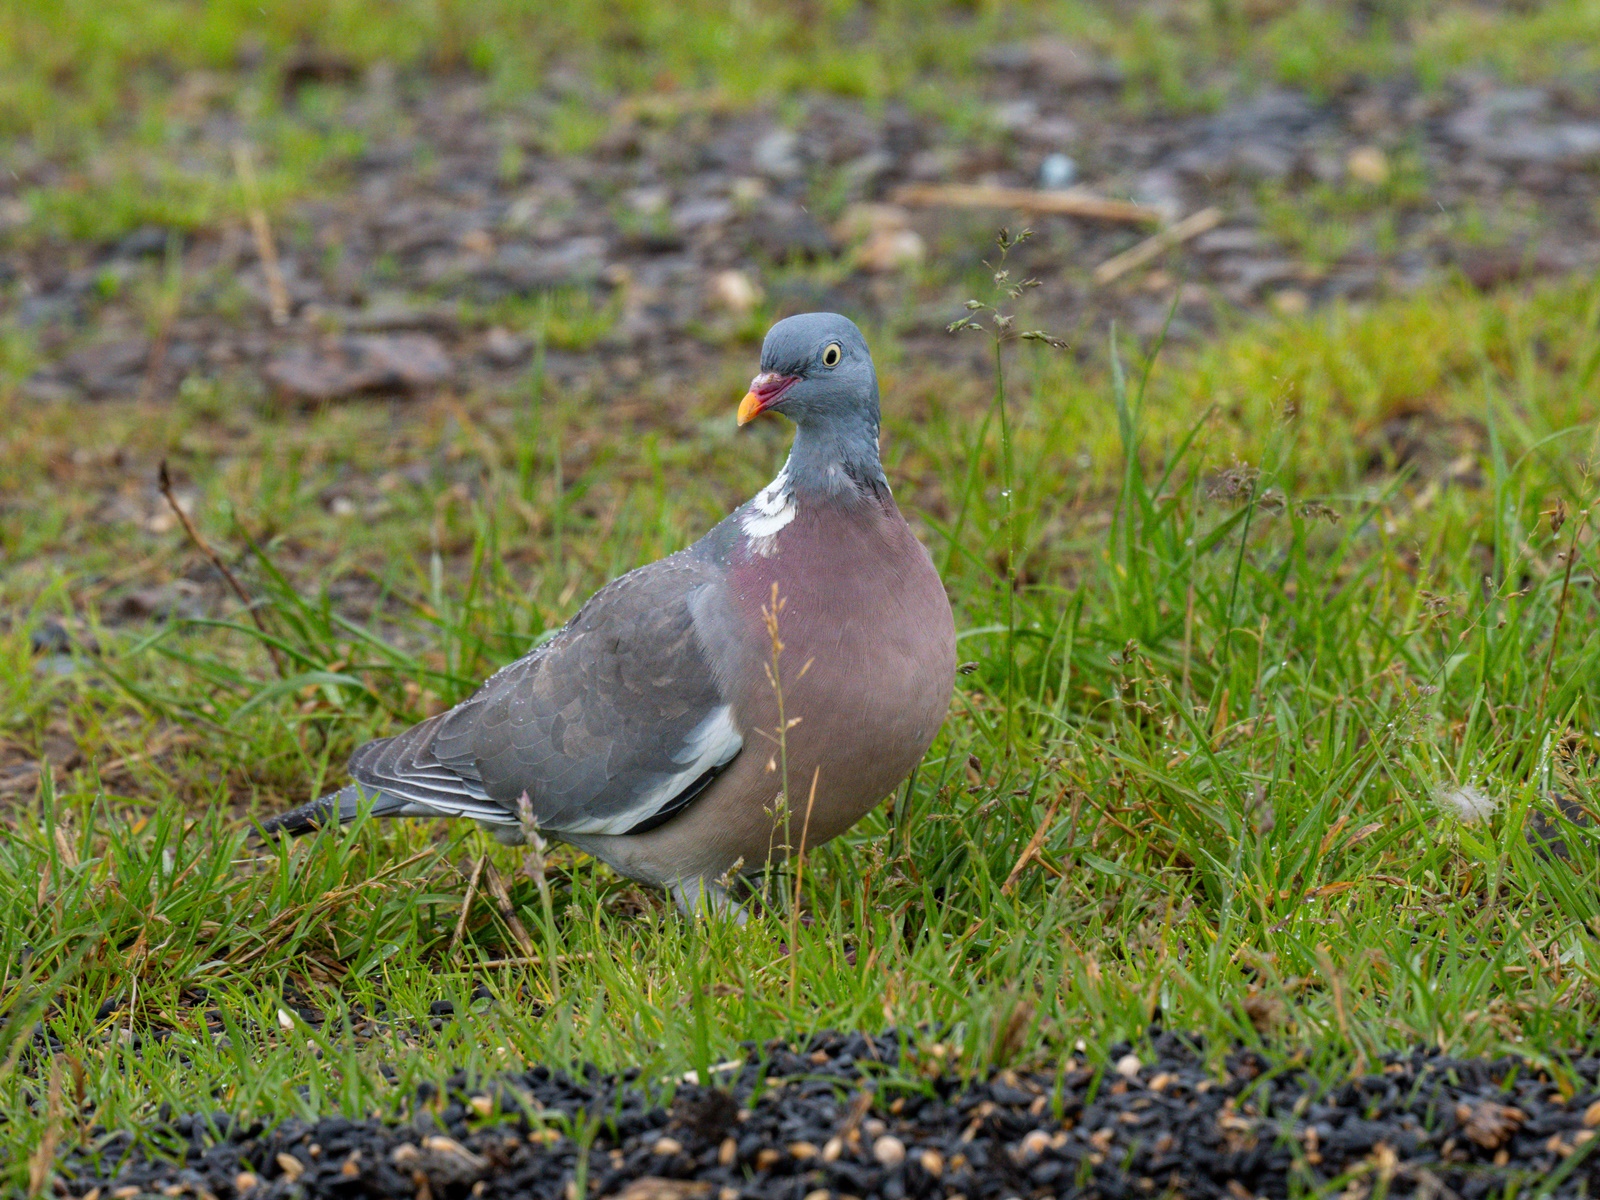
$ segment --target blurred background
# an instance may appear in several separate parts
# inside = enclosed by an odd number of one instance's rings
[[[1136,338],[1208,333],[1255,312],[1289,316],[1459,279],[1475,290],[1595,266],[1600,157],[1600,5],[1591,0],[1494,4],[1457,0],[1189,0],[1023,3],[514,0],[11,3],[0,17],[0,278],[8,313],[0,362],[6,387],[38,400],[153,397],[226,386],[232,395],[314,404],[358,393],[503,386],[521,376],[538,341],[552,383],[643,398],[700,381],[723,347],[754,340],[774,317],[811,307],[847,311],[926,356],[963,361],[942,330],[981,283],[995,228],[1035,229],[1019,268],[1042,282],[1025,310],[1091,355],[1113,319]],[[1026,188],[1133,201],[1143,209],[1108,220],[992,202],[958,208],[937,185]],[[1094,272],[1158,228],[1195,217],[1178,251]]]

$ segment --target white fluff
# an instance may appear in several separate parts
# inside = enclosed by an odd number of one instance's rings
[[[1493,815],[1499,806],[1499,800],[1475,785],[1463,785],[1442,790],[1437,797],[1441,806],[1462,822],[1470,824],[1486,820]]]
[[[799,511],[793,494],[789,489],[788,466],[787,462],[775,479],[755,495],[740,518],[740,526],[756,551],[765,558],[775,552],[776,534],[793,521]]]

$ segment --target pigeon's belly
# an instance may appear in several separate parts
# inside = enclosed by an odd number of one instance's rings
[[[892,508],[869,522],[834,523],[828,511],[808,520],[803,505],[800,517],[780,533],[776,553],[747,555],[729,566],[727,629],[743,660],[731,665],[731,699],[745,748],[724,773],[680,816],[652,833],[616,840],[602,856],[626,873],[664,883],[695,875],[714,877],[738,864],[752,870],[800,843],[815,846],[843,832],[895,788],[919,761],[946,715],[955,677],[954,625],[944,587],[926,552]],[[773,613],[775,586],[777,655],[764,613]],[[788,823],[778,820],[786,794]]]

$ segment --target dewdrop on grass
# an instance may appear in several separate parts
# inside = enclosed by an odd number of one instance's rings
[[[1441,806],[1462,822],[1470,824],[1486,820],[1493,815],[1498,807],[1498,800],[1479,787],[1472,785],[1463,785],[1442,790],[1437,797]]]

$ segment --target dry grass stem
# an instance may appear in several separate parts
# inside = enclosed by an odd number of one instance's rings
[[[899,188],[891,196],[895,203],[916,207],[1005,208],[1032,214],[1065,215],[1120,223],[1151,224],[1159,222],[1161,213],[1154,208],[1129,202],[1106,199],[1078,189],[1042,190],[982,185],[942,184],[915,184]]]
[[[454,953],[464,934],[471,907],[481,875],[487,860],[486,855],[480,855],[474,866],[469,879],[458,920],[446,952],[447,956]]]
[[[531,960],[537,957],[536,948],[530,935],[518,917],[508,891],[492,863],[485,862],[483,877],[484,886],[494,900],[504,922],[523,955]]]
[[[1152,261],[1168,250],[1217,226],[1222,220],[1222,211],[1216,207],[1207,207],[1147,238],[1133,247],[1101,263],[1094,272],[1094,283],[1103,286]]]
[[[796,996],[798,985],[798,939],[800,924],[800,909],[807,843],[810,824],[820,772],[820,765],[814,769],[810,787],[796,862],[795,880],[790,915],[790,974],[789,987],[791,1004]]]
[[[1559,595],[1556,619],[1553,627],[1542,678],[1538,706],[1538,712],[1542,720],[1545,711],[1553,665],[1566,613],[1573,569],[1579,550],[1579,540],[1589,517],[1589,511],[1584,509],[1574,527],[1566,558],[1561,591]],[[1564,509],[1558,518],[1551,521],[1557,532],[1565,518]]]
[[[243,140],[233,143],[234,162],[245,196],[251,228],[265,276],[269,299],[269,314],[274,325],[286,325],[290,315],[290,304],[269,222],[262,202],[250,147]]]
[[[249,614],[263,637],[263,642],[281,678],[287,678],[287,670],[277,647],[272,641],[260,612],[237,578],[219,555],[201,536],[188,514],[178,502],[173,491],[166,461],[162,459],[158,469],[158,488],[191,541],[219,572]]]
[[[1057,793],[1048,806],[1046,812],[1001,888],[1001,895],[1009,895],[1025,869],[1038,853],[1049,830],[1058,809],[1062,797],[1061,793]]]
[[[29,1198],[43,1196],[50,1187],[54,1172],[55,1161],[64,1119],[64,1108],[62,1094],[61,1066],[58,1058],[52,1057],[50,1061],[46,1106],[46,1123],[42,1137],[28,1159],[29,1184],[28,1192]]]

